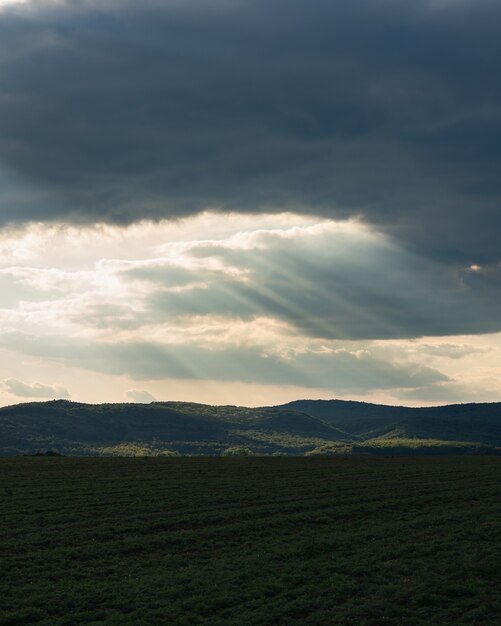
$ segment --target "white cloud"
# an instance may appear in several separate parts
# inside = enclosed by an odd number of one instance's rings
[[[11,378],[0,381],[0,385],[10,394],[18,397],[27,398],[33,398],[68,399],[70,396],[68,390],[61,386],[57,385],[47,385],[36,382],[32,383],[25,383],[19,380]]]
[[[32,0],[0,0],[0,10],[5,7],[7,7],[15,5],[25,4],[30,2]]]
[[[139,389],[130,389],[125,392],[125,396],[126,400],[136,403],[140,403],[144,404],[154,402],[157,400],[152,394],[145,390]]]

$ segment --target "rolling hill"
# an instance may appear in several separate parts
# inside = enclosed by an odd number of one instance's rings
[[[315,417],[334,427],[348,432],[354,437],[364,440],[383,437],[387,438],[436,439],[450,441],[481,442],[485,444],[497,446],[501,446],[501,403],[463,404],[418,408],[387,406],[361,402],[334,400],[302,400],[289,403],[279,408],[300,411]]]
[[[144,404],[106,404],[94,405],[59,400],[55,401],[27,403],[0,408],[0,454],[27,454],[53,448],[66,454],[123,453],[158,451],[173,451],[192,454],[218,454],[232,446],[248,446],[257,452],[269,454],[278,450],[288,453],[301,453],[322,442],[334,440],[348,441],[351,437],[321,420],[296,410],[276,408],[251,408],[228,406],[216,407],[192,403],[172,402]]]
[[[404,453],[422,453],[435,454],[455,452],[470,453],[501,452],[496,447],[501,445],[501,404],[469,404],[427,408],[397,407],[346,401],[301,400],[275,407],[250,408],[233,406],[215,406],[184,402],[156,402],[149,404],[87,404],[57,400],[45,402],[32,402],[0,408],[0,455],[34,454],[54,450],[63,454],[86,455],[220,454],[249,450],[256,454],[343,454],[356,452],[373,454]]]

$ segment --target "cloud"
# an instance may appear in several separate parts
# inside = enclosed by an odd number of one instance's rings
[[[17,397],[32,398],[68,399],[70,396],[69,392],[63,387],[56,385],[47,385],[35,382],[30,384],[13,378],[10,378],[0,381],[0,386],[9,393]]]
[[[500,393],[498,389],[481,385],[470,385],[448,380],[450,381],[436,383],[424,388],[406,389],[396,390],[395,397],[406,403],[412,403],[422,405],[423,403],[430,404],[471,403],[496,402],[500,402]]]
[[[460,2],[347,0],[308,2],[304,0],[233,0],[209,3],[196,0],[165,2],[74,1],[54,3],[32,2],[1,14],[0,138],[1,221],[50,220],[127,223],[138,219],[183,216],[209,208],[246,212],[292,210],[338,218],[358,216],[398,236],[402,241],[435,257],[465,263],[498,261],[501,137],[501,88],[497,79],[501,55],[501,45],[496,27],[501,17],[501,5],[487,0],[467,0]]]
[[[92,257],[93,238],[90,232],[85,236],[88,257],[83,267],[80,259],[77,268],[36,267],[27,263],[0,268],[0,285],[5,288],[0,296],[0,319],[3,329],[47,334],[65,332],[104,340],[111,334],[124,341],[167,339],[172,342],[211,341],[219,343],[233,327],[260,324],[259,320],[266,320],[268,334],[270,319],[280,335],[333,340],[369,340],[491,333],[501,330],[500,272],[498,265],[475,271],[451,267],[406,250],[391,238],[354,221],[342,222],[323,221],[266,229],[258,228],[259,219],[255,217],[254,228],[231,233],[220,239],[169,241],[151,248],[149,227],[145,228],[142,250],[136,240],[136,258],[128,258],[128,241],[124,234],[121,248],[115,251],[122,258],[107,258],[99,246]],[[156,225],[157,235],[169,233],[169,222]],[[59,240],[62,251],[69,248],[73,238],[70,234],[67,241]],[[234,333],[231,342],[242,343]]]
[[[125,392],[125,396],[127,400],[136,403],[145,403],[143,404],[154,402],[157,400],[152,394],[145,390],[137,389],[132,389]]]
[[[96,379],[115,380],[121,397],[126,392],[145,388],[161,398],[168,379],[198,388],[197,380],[222,390],[241,384],[281,388],[312,389],[311,393],[395,402],[457,399],[483,396],[496,399],[499,385],[499,335],[480,334],[499,327],[499,269],[496,264],[458,270],[404,249],[397,241],[357,221],[337,222],[291,216],[244,217],[245,228],[239,228],[240,218],[210,214],[177,224],[144,222],[130,227],[71,228],[32,226],[0,233],[0,343],[11,357],[4,357],[1,378],[23,378],[23,363],[29,364],[30,380],[46,380],[40,368],[57,373],[52,378],[66,384],[78,380],[91,389]]]
[[[169,289],[172,282],[170,262],[160,260],[123,270],[124,276],[152,283],[157,287],[146,298],[143,314],[137,317],[139,324],[186,316],[221,316],[251,320],[259,316],[272,317],[290,325],[303,335],[333,339],[391,339],[407,337],[457,335],[498,330],[501,317],[498,282],[467,271],[460,272],[404,250],[391,240],[355,224],[324,223],[302,228],[244,233],[226,241],[194,243],[183,250],[187,263],[221,264],[221,271],[203,275],[193,269],[191,284],[186,273],[184,285],[189,289],[175,290]]]
[[[126,375],[136,380],[159,380],[165,378],[174,378],[199,380],[236,381],[333,389],[363,390],[399,388],[414,388],[448,380],[447,376],[430,367],[416,364],[396,364],[376,358],[368,351],[351,351],[344,349],[332,349],[308,350],[289,354],[285,357],[250,347],[210,349],[194,345],[131,342],[127,343],[111,343],[95,342],[90,345],[85,341],[52,336],[43,338],[11,333],[0,335],[0,346],[66,365],[114,375]]]
[[[446,343],[440,343],[436,345],[421,344],[417,349],[421,353],[434,357],[447,358],[455,360],[464,358],[465,357],[477,354],[484,354],[489,351],[489,348],[482,348],[469,345]]]

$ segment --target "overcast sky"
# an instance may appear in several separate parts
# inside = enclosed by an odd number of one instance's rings
[[[272,404],[303,397],[349,398],[409,405],[501,400],[501,81],[500,3],[491,0],[221,0],[0,0],[0,404],[57,397],[86,401],[188,400],[238,404]]]

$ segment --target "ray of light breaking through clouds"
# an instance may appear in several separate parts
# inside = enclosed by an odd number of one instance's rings
[[[161,397],[160,381],[195,380],[211,385],[270,385],[345,394],[356,389],[360,397],[382,397],[394,403],[501,396],[499,338],[501,332],[500,171],[501,159],[500,4],[489,0],[317,0],[182,0],[0,0],[0,351],[8,355],[0,369],[0,403],[60,390],[77,399],[99,374],[113,385],[118,397]]]
[[[150,225],[79,230],[64,228],[47,232],[43,226],[7,231],[3,239],[0,278],[8,286],[8,298],[2,298],[0,346],[21,359],[40,359],[70,370],[75,369],[123,378],[127,390],[133,387],[133,381],[202,380],[310,388],[356,394],[393,393],[439,396],[459,388],[457,373],[450,375],[443,363],[471,358],[476,349],[468,344],[440,343],[435,347],[420,340],[424,328],[435,329],[437,337],[444,334],[439,312],[454,309],[455,324],[469,333],[491,327],[495,314],[482,318],[482,308],[458,306],[459,300],[478,302],[474,284],[465,283],[460,276],[428,260],[420,260],[387,237],[358,222],[304,221],[293,216],[275,217],[276,227],[260,228],[261,217],[255,216],[255,229],[235,230],[223,238],[210,239],[211,229],[216,235],[227,218],[214,214],[204,216],[205,238],[180,241],[170,222]],[[68,257],[61,258],[59,266],[44,267],[44,232],[48,242],[55,237],[61,250],[68,250]],[[22,255],[12,256],[16,239],[26,247]],[[102,237],[110,244],[111,257],[103,256]],[[437,303],[423,297],[430,290],[442,298]],[[22,382],[35,392],[46,393],[45,387]],[[88,244],[96,240],[83,251],[74,246],[82,238]],[[408,284],[414,285],[411,293],[401,293]],[[15,390],[3,385],[3,393]],[[151,248],[152,232],[157,240]]]

